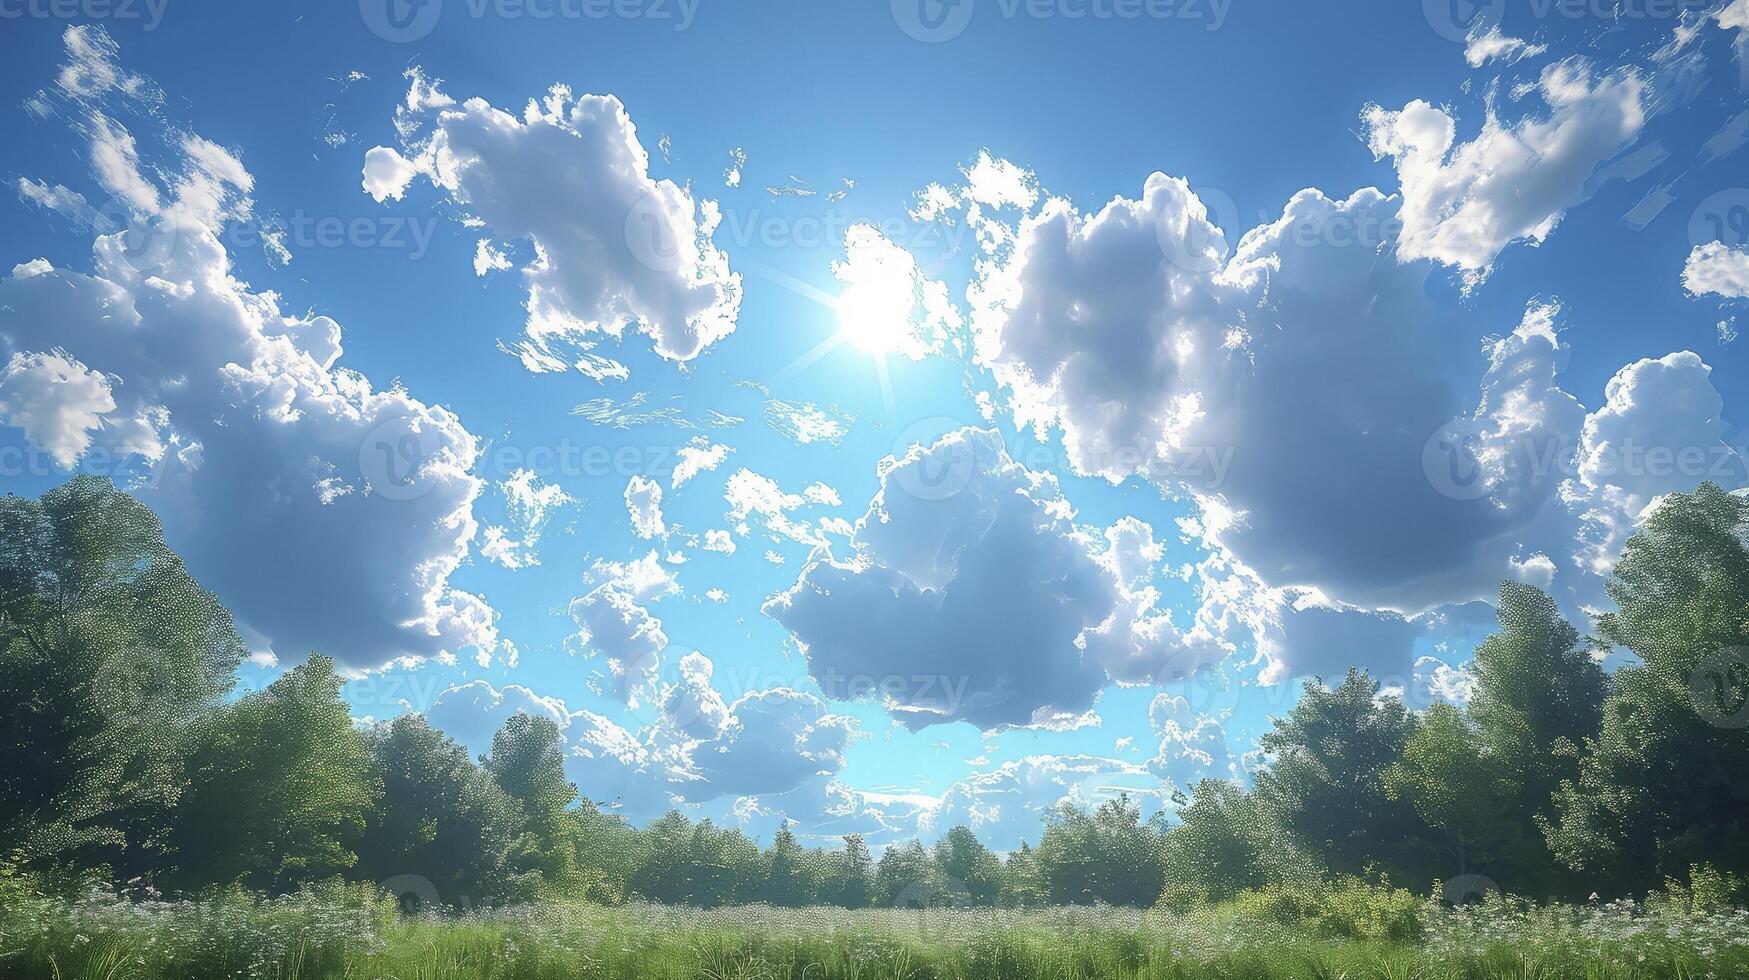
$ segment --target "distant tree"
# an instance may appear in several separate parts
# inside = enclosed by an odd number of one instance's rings
[[[1749,873],[1749,683],[1749,547],[1749,500],[1705,483],[1693,493],[1665,498],[1628,542],[1606,588],[1617,609],[1599,618],[1599,632],[1605,642],[1631,651],[1641,662],[1618,669],[1597,736],[1585,742],[1577,777],[1563,782],[1556,796],[1557,819],[1547,822],[1550,845],[1567,865],[1626,888],[1654,887],[1667,877],[1681,878],[1689,866],[1708,861],[1723,872]]]
[[[207,727],[189,765],[189,786],[179,810],[175,838],[180,877],[185,884],[236,883],[260,890],[285,891],[306,882],[350,871],[357,860],[354,848],[381,793],[363,737],[354,727],[340,692],[341,680],[326,657],[314,656],[265,688],[221,710]]]
[[[162,861],[184,781],[183,766],[200,724],[232,684],[232,673],[247,653],[225,608],[192,580],[180,558],[165,546],[159,521],[147,508],[105,480],[83,475],[33,501],[9,495],[0,501],[0,852],[20,852],[29,863],[107,864],[120,878],[144,874]]]
[[[1104,802],[1093,814],[1065,802],[1049,819],[1035,854],[1052,903],[1061,904],[1084,904],[1098,902],[1119,905],[1150,906],[1158,900],[1164,884],[1160,834],[1141,822],[1141,809],[1125,796]]]
[[[1001,903],[1006,907],[1037,907],[1049,903],[1049,888],[1045,881],[1035,853],[1029,843],[1023,841],[1020,847],[1008,855],[1004,863],[1002,884],[1003,888]]]
[[[946,904],[949,900],[945,880],[938,865],[933,861],[917,839],[905,843],[891,845],[883,853],[875,870],[875,893],[881,907],[920,908]]]
[[[524,878],[522,887],[534,887],[556,894],[571,894],[583,886],[576,854],[575,822],[567,818],[567,810],[577,798],[577,787],[566,778],[563,767],[563,738],[554,720],[518,712],[496,733],[486,768],[499,787],[522,808],[521,833],[511,849],[510,865],[524,876],[535,875],[537,879]]]
[[[693,829],[690,821],[678,811],[672,810],[639,831],[637,837],[637,859],[627,886],[631,892],[654,902],[675,903],[685,902],[692,892],[691,855]]]
[[[798,907],[814,904],[818,899],[819,883],[813,854],[801,847],[785,818],[780,824],[771,846],[764,854],[765,880],[759,894],[762,900],[774,905]]]
[[[1194,785],[1190,798],[1181,800],[1176,823],[1166,834],[1162,844],[1165,883],[1163,897],[1177,904],[1230,898],[1240,890],[1259,888],[1269,883],[1304,882],[1317,876],[1315,864],[1251,793],[1229,780],[1206,779]]]
[[[871,902],[874,885],[874,872],[870,851],[861,835],[853,834],[844,837],[844,847],[829,855],[826,861],[826,887],[822,897],[822,901],[849,908],[867,907]]]
[[[580,899],[610,904],[621,902],[628,897],[631,879],[639,856],[638,832],[620,816],[602,811],[592,802],[586,800],[566,814],[573,827],[581,884]]]
[[[1300,700],[1259,742],[1273,762],[1256,776],[1256,793],[1267,814],[1302,844],[1330,872],[1338,874],[1389,873],[1400,883],[1419,885],[1429,882],[1442,866],[1428,829],[1407,800],[1394,800],[1385,792],[1384,772],[1399,758],[1417,723],[1396,697],[1379,697],[1377,684],[1363,672],[1351,669],[1342,683],[1332,689],[1308,680]]]
[[[962,825],[953,827],[935,847],[933,857],[946,879],[960,886],[971,903],[980,906],[995,906],[1000,899],[1002,888],[1002,866],[1000,860],[981,843],[969,828]]]
[[[765,876],[763,856],[754,842],[738,829],[717,827],[710,819],[704,819],[694,826],[688,853],[690,868],[690,890],[681,901],[708,909],[751,901]]]
[[[429,879],[443,902],[482,901],[507,894],[510,850],[521,833],[525,817],[522,806],[470,759],[465,749],[429,726],[421,715],[407,714],[373,728],[365,737],[375,772],[384,790],[381,804],[371,816],[359,846],[358,876],[379,882],[405,874]]]

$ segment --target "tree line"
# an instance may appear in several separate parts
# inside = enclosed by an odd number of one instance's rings
[[[1262,763],[1246,784],[1209,778],[1177,796],[1174,811],[1147,818],[1125,797],[1089,811],[1064,804],[1045,819],[1037,843],[998,855],[960,825],[932,845],[894,843],[876,860],[860,835],[832,848],[804,847],[785,823],[766,848],[739,830],[674,812],[639,829],[599,807],[564,776],[561,733],[551,719],[514,715],[479,759],[414,713],[362,729],[352,722],[333,663],[316,655],[256,693],[232,697],[235,673],[248,652],[227,611],[192,579],[147,508],[103,479],[80,477],[33,500],[7,495],[0,516],[0,863],[47,874],[100,875],[180,894],[234,886],[273,894],[334,877],[373,882],[449,906],[547,900],[870,906],[1208,903],[1250,890],[1359,877],[1423,890],[1443,881],[1548,899],[1627,894],[1706,875],[1749,875],[1749,546],[1749,499],[1708,486],[1664,501],[1627,544],[1606,587],[1614,607],[1583,637],[1545,592],[1517,582],[1501,587],[1498,630],[1475,650],[1470,701],[1412,712],[1360,670],[1329,686],[1315,680],[1261,741]],[[1599,663],[1606,650],[1628,663],[1609,673]]]

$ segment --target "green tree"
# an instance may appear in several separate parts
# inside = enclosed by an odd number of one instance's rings
[[[801,847],[785,818],[774,836],[773,843],[764,856],[766,875],[760,894],[763,901],[779,906],[798,907],[814,904],[818,900],[819,874],[815,866],[815,855]]]
[[[567,810],[578,797],[577,787],[568,780],[563,770],[563,738],[556,723],[550,718],[518,713],[512,716],[495,735],[486,768],[498,786],[522,808],[521,832],[511,849],[510,864],[520,875],[518,887],[569,896],[586,887],[577,862],[576,823],[567,818]]]
[[[883,907],[920,908],[946,904],[949,900],[946,883],[939,867],[929,856],[919,841],[914,840],[901,844],[890,845],[883,853],[875,870],[875,893],[878,904]]]
[[[582,883],[581,899],[611,904],[623,902],[630,893],[630,883],[639,856],[638,833],[619,815],[603,812],[592,802],[585,800],[566,814],[575,829],[576,852]]]
[[[1743,650],[1749,643],[1749,500],[1705,483],[1691,495],[1673,495],[1662,502],[1628,543],[1606,588],[1617,610],[1600,617],[1598,628],[1604,642],[1630,650],[1641,662],[1617,670],[1596,737],[1586,740],[1576,777],[1563,782],[1556,796],[1557,819],[1547,822],[1550,845],[1565,864],[1631,889],[1655,887],[1666,877],[1681,878],[1690,865],[1709,863],[1727,873],[1749,872],[1749,726],[1749,662]]]
[[[1260,888],[1269,883],[1304,883],[1317,877],[1315,865],[1288,833],[1275,821],[1255,796],[1229,780],[1206,779],[1196,784],[1188,801],[1181,798],[1177,824],[1166,833],[1162,846],[1166,882],[1163,897],[1167,902],[1192,904],[1229,898],[1241,890]]]
[[[0,506],[0,851],[21,852],[29,863],[107,864],[122,878],[145,873],[163,859],[183,783],[183,767],[201,721],[217,707],[246,651],[225,608],[192,580],[180,558],[166,547],[159,522],[147,508],[103,479],[81,476],[33,501],[7,495]]]
[[[354,726],[340,692],[341,680],[326,657],[314,656],[261,690],[218,712],[190,761],[190,783],[181,806],[175,835],[180,875],[185,884],[238,883],[257,889],[279,891],[350,870],[357,860],[353,849],[381,793],[364,740]]]
[[[1004,862],[1002,904],[1006,907],[1039,907],[1049,902],[1049,891],[1035,853],[1029,843],[1023,841],[1020,848],[1010,853]]]
[[[1353,874],[1382,870],[1407,883],[1429,882],[1440,864],[1427,839],[1428,829],[1407,801],[1392,800],[1384,789],[1383,773],[1400,756],[1415,727],[1415,720],[1395,697],[1378,697],[1378,685],[1363,672],[1351,669],[1342,684],[1332,688],[1308,680],[1301,699],[1260,741],[1260,747],[1272,757],[1272,764],[1257,775],[1256,791],[1263,808],[1333,874]]]
[[[497,898],[506,892],[509,851],[521,832],[524,814],[520,804],[501,789],[492,777],[470,759],[465,749],[429,726],[421,715],[407,714],[373,728],[365,737],[376,775],[383,787],[382,803],[371,816],[359,846],[358,877],[381,882],[402,875],[415,875],[429,880],[442,900],[451,904]]]
[[[1416,732],[1408,738],[1400,758],[1385,771],[1383,781],[1388,797],[1409,802],[1425,824],[1444,835],[1453,861],[1447,878],[1484,872],[1500,875],[1504,869],[1521,869],[1540,858],[1541,843],[1519,807],[1519,786],[1485,748],[1480,735],[1459,709],[1446,703],[1430,706]]]
[[[827,902],[849,908],[867,907],[871,902],[874,885],[872,856],[861,834],[845,835],[843,848],[827,857],[827,884],[822,899]]]
[[[766,873],[763,857],[755,843],[738,829],[717,827],[710,819],[704,819],[694,826],[687,854],[689,866],[690,890],[681,900],[707,909],[751,901]]]
[[[951,828],[934,849],[934,860],[948,880],[960,886],[971,903],[980,906],[992,906],[998,903],[1002,889],[1002,866],[1000,860],[981,843],[970,829],[962,825]]]
[[[1562,618],[1554,600],[1540,589],[1520,583],[1505,583],[1500,590],[1498,613],[1500,629],[1478,647],[1474,659],[1475,688],[1467,709],[1483,748],[1517,784],[1526,815],[1548,812],[1555,787],[1577,771],[1570,748],[1597,731],[1609,680],[1574,627]]]
[[[1164,882],[1160,833],[1141,822],[1141,810],[1125,796],[1106,801],[1093,814],[1065,802],[1049,818],[1035,854],[1052,904],[1084,904],[1099,902],[1116,905],[1151,906],[1160,897]]]

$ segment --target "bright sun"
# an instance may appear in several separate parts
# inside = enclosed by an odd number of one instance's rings
[[[879,238],[877,243],[850,250],[851,260],[835,265],[835,273],[846,284],[835,303],[841,336],[863,352],[874,354],[901,352],[919,343],[913,325],[916,302],[916,264],[907,253]]]

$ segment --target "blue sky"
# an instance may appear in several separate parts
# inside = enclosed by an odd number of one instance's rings
[[[112,474],[153,506],[198,576],[233,608],[258,653],[244,684],[260,686],[316,649],[358,676],[348,689],[361,720],[426,710],[477,751],[516,709],[559,717],[582,791],[640,820],[674,805],[766,835],[782,815],[816,838],[863,831],[879,842],[968,821],[1002,846],[1034,835],[1046,807],[1128,790],[1155,806],[1197,777],[1244,778],[1254,741],[1307,677],[1363,665],[1415,704],[1464,697],[1465,665],[1502,579],[1543,585],[1581,622],[1604,605],[1599,576],[1648,506],[1705,478],[1740,487],[1741,356],[1734,319],[1749,287],[1742,4],[1379,4],[1368,10],[1202,0],[721,5],[702,0],[289,4],[4,4],[0,233],[0,439],[7,490],[35,494],[79,470]]]

